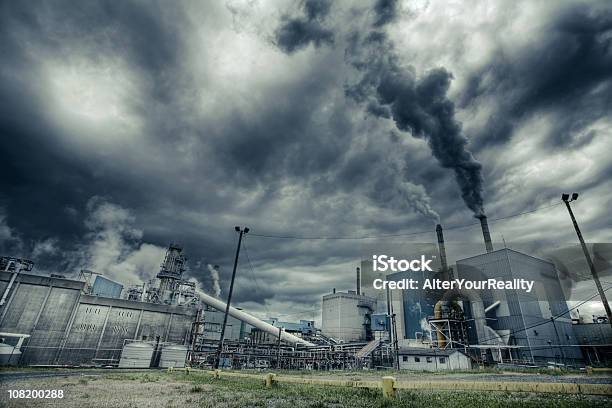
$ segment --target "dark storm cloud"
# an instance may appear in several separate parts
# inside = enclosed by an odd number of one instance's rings
[[[538,114],[550,114],[553,118],[548,140],[551,146],[566,147],[589,143],[594,136],[593,132],[581,133],[591,124],[601,118],[608,116],[612,105],[612,9],[609,2],[603,2],[571,4],[554,13],[537,38],[510,58],[500,49],[481,70],[472,73],[467,80],[468,85],[462,101],[462,106],[485,104],[492,95],[497,105],[484,127],[477,132],[478,143],[495,145],[506,142],[513,136],[515,129],[527,120]]]
[[[312,43],[315,47],[319,47],[323,45],[332,45],[334,42],[334,35],[332,31],[324,26],[325,20],[329,13],[332,3],[328,0],[305,0],[302,5],[302,15],[294,17],[285,15],[275,33],[275,41],[279,48],[288,53],[292,53],[306,47]]]
[[[389,23],[393,22],[396,18],[398,13],[398,0],[377,0],[373,8],[376,16],[374,21],[373,26],[378,28],[384,26]]]
[[[367,107],[369,113],[376,116],[393,119],[398,129],[410,133],[415,137],[425,139],[428,143],[434,156],[442,167],[453,169],[464,203],[477,215],[483,214],[483,180],[481,170],[481,165],[467,148],[468,141],[462,132],[460,123],[456,120],[454,104],[447,96],[452,75],[443,68],[432,69],[424,74],[421,78],[417,78],[413,68],[409,66],[402,66],[396,51],[384,32],[375,30],[361,38],[358,33],[353,34],[347,52],[347,61],[361,73],[361,78],[355,83],[348,86],[347,95]],[[378,17],[374,25],[379,25]]]
[[[0,145],[4,158],[0,181],[3,187],[3,203],[9,212],[11,224],[20,232],[30,237],[43,237],[51,232],[61,238],[62,246],[84,232],[81,222],[85,203],[91,196],[116,190],[120,184],[108,179],[101,180],[96,174],[104,164],[91,162],[65,149],[57,140],[63,137],[48,113],[49,103],[40,97],[46,76],[40,60],[52,58],[67,61],[76,56],[92,59],[95,64],[104,65],[106,60],[117,56],[123,58],[152,85],[147,90],[146,99],[169,100],[172,96],[171,74],[181,56],[180,36],[177,26],[180,15],[167,10],[157,13],[155,9],[137,2],[73,2],[10,3],[3,5],[0,17],[1,47],[4,51],[0,85],[0,102],[2,109],[0,120]],[[77,209],[81,218],[75,217],[75,212],[65,212],[67,208]]]
[[[7,159],[2,181],[7,224],[21,235],[25,255],[32,252],[33,246],[49,237],[59,237],[59,254],[73,254],[77,243],[84,240],[98,246],[113,247],[113,242],[88,239],[92,234],[84,222],[91,214],[86,205],[93,196],[103,197],[108,203],[133,214],[136,225],[143,233],[143,240],[162,248],[173,240],[183,244],[191,259],[221,264],[223,284],[227,284],[234,244],[233,224],[243,221],[260,229],[273,230],[269,222],[257,223],[258,215],[270,203],[281,202],[285,198],[277,192],[280,185],[291,184],[306,192],[314,178],[329,184],[320,194],[305,194],[305,200],[313,200],[313,209],[305,208],[294,222],[321,233],[339,229],[331,222],[323,230],[310,223],[324,210],[331,221],[334,212],[327,210],[326,196],[335,189],[353,191],[361,186],[348,179],[343,183],[333,175],[340,169],[353,133],[351,120],[343,103],[332,101],[342,96],[341,80],[334,66],[342,63],[342,56],[337,56],[314,62],[312,80],[295,79],[283,85],[266,90],[266,103],[254,112],[231,108],[215,121],[203,120],[193,108],[184,109],[195,85],[193,76],[182,66],[187,39],[177,28],[188,24],[178,11],[171,12],[162,7],[159,13],[130,4],[101,3],[93,6],[81,4],[64,12],[59,6],[48,12],[44,6],[22,9],[15,3],[3,16],[6,46],[15,51],[2,73],[3,132],[15,138],[2,138],[2,147]],[[101,66],[117,57],[121,58],[138,79],[136,94],[128,106],[130,114],[143,118],[144,141],[124,140],[98,148],[82,137],[84,145],[74,143],[52,116],[51,95],[41,92],[46,60],[57,56],[70,67],[72,59],[90,60]],[[292,262],[323,263],[330,255],[317,247],[309,248]],[[112,267],[125,265],[125,258],[140,253],[137,245],[117,244],[126,253],[112,259]],[[291,244],[283,243],[265,254],[269,260],[282,259],[292,253]],[[304,6],[308,18],[321,19],[327,12],[325,7],[314,8],[315,2]],[[67,259],[45,266],[42,270],[82,267]],[[193,267],[189,274],[203,281],[207,279],[207,271]],[[342,229],[350,228],[352,206],[347,204]],[[182,149],[181,140],[188,141],[193,162]],[[328,117],[321,116],[321,105],[330,105]],[[186,214],[198,214],[196,225]],[[121,235],[113,230],[103,230],[104,234]],[[198,84],[206,90],[211,85],[204,81]],[[287,208],[288,217],[296,212]],[[95,131],[85,124],[88,133]]]
[[[396,2],[377,1],[358,11],[327,1],[301,3],[298,15],[270,21],[277,11],[264,4],[232,4],[232,14],[220,4],[104,2],[6,3],[0,10],[0,46],[4,53],[0,70],[0,148],[2,155],[0,210],[0,249],[5,253],[34,257],[39,271],[66,273],[88,265],[129,278],[155,275],[168,242],[182,243],[189,259],[189,276],[198,279],[209,292],[212,284],[206,263],[220,265],[222,294],[227,292],[236,242],[235,225],[251,226],[252,233],[311,236],[347,236],[389,234],[430,229],[435,207],[443,218],[463,225],[467,211],[457,198],[461,192],[431,155],[432,150],[443,166],[456,168],[467,180],[476,168],[460,163],[462,141],[449,95],[450,73],[430,63],[419,76],[400,63],[415,57],[388,40],[389,23],[406,24]],[[236,300],[283,311],[298,303],[306,309],[332,288],[353,289],[354,268],[361,258],[359,241],[271,239],[253,236],[247,238],[249,256],[254,270],[241,252]],[[343,86],[354,74],[344,58],[347,29],[364,48],[351,54],[359,75],[370,74],[352,90],[365,107],[346,99]],[[486,190],[493,196],[513,186],[503,179],[514,164],[503,161],[515,153],[511,148],[485,163],[499,184]],[[532,187],[524,187],[525,201],[515,199],[511,208],[501,203],[502,214],[538,203]],[[487,88],[488,83],[475,83],[472,102],[485,95],[503,98],[505,88]],[[596,192],[602,181],[602,173],[587,173],[575,182]],[[269,31],[250,30],[258,16],[250,8],[260,7]],[[406,130],[426,139],[432,146],[403,136]],[[541,194],[557,196],[552,182]],[[590,220],[584,226],[599,232],[596,220]],[[277,44],[286,56],[267,40],[276,33]],[[369,23],[358,26],[365,15]]]

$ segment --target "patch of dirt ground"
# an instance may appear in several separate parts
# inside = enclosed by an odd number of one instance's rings
[[[212,386],[206,384],[200,385],[197,393],[192,390],[193,384],[162,379],[154,382],[99,378],[50,378],[42,380],[38,379],[34,380],[9,382],[0,384],[0,407],[44,407],[73,408],[90,407],[103,408],[107,407],[120,408],[144,407],[159,408],[184,407],[198,401],[202,397],[201,393]],[[28,390],[26,389],[47,390],[63,390],[64,397],[60,399],[9,399],[8,390]]]

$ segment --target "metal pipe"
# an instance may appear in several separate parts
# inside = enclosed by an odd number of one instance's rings
[[[255,317],[245,312],[230,306],[229,309],[229,315],[235,318],[253,326],[261,330],[271,334],[275,337],[279,335],[279,328],[278,328]],[[197,289],[197,294],[202,302],[218,310],[222,311],[226,310],[226,303],[207,294]],[[305,340],[284,331],[281,334],[281,339],[286,342],[293,344],[302,344],[306,346],[315,346],[315,345]]]
[[[497,300],[499,301],[496,301],[492,304],[484,309],[485,313],[486,313],[492,310],[497,307],[501,304],[501,301]]]
[[[15,271],[12,275],[8,284],[5,290],[1,299],[0,300],[0,306],[4,305],[5,301],[6,303],[6,298],[7,298],[19,272],[20,271]]]

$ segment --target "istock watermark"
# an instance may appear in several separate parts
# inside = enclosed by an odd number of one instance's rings
[[[391,274],[401,272],[427,272],[438,273],[438,276],[422,279],[422,273],[420,279],[409,278],[395,279],[375,278],[372,282],[372,287],[377,290],[395,289],[406,290],[488,290],[512,290],[530,293],[534,286],[534,281],[521,278],[504,279],[492,278],[480,278],[470,277],[456,278],[449,274],[448,267],[435,270],[433,264],[436,257],[423,254],[417,257],[410,259],[398,258],[384,254],[373,254],[372,259],[372,271],[378,273],[387,272]]]
[[[406,260],[408,259],[397,259],[393,256],[381,255],[373,255],[373,271],[380,272],[384,272],[388,271],[395,272],[418,271],[427,271],[434,272],[430,265],[433,261],[433,259],[426,259],[426,255],[421,255],[420,259]]]
[[[475,281],[463,279],[444,280],[440,279],[425,279],[421,286],[418,280],[413,279],[389,280],[376,279],[373,282],[374,289],[381,290],[385,290],[388,288],[392,290],[399,289],[403,290],[416,289],[445,290],[464,290],[522,290],[529,294],[532,290],[535,282],[523,279],[501,280],[495,279],[479,280]]]

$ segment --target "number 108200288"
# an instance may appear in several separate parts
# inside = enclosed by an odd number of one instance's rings
[[[64,390],[47,390],[27,389],[25,390],[8,390],[9,399],[60,399],[64,397]]]

